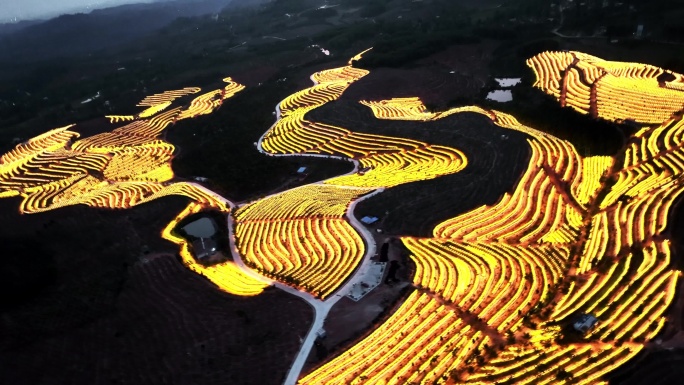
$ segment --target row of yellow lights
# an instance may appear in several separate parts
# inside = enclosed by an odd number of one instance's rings
[[[603,201],[596,202],[599,190],[614,161],[609,157],[580,158],[570,144],[523,126],[506,114],[481,111],[499,125],[528,133],[533,152],[530,166],[513,194],[508,194],[494,207],[481,207],[437,226],[434,240],[404,239],[416,265],[415,285],[429,291],[429,298],[442,298],[472,312],[502,332],[521,328],[521,319],[567,272],[568,246],[575,242],[581,227],[592,224],[579,266],[570,270],[578,278],[571,280],[568,293],[560,296],[551,316],[551,320],[561,320],[578,311],[595,312],[602,322],[589,336],[606,342],[589,342],[563,347],[556,345],[553,338],[533,341],[528,347],[508,346],[496,365],[484,366],[468,377],[468,383],[487,383],[510,380],[520,383],[555,383],[557,369],[562,367],[581,383],[593,383],[631,358],[643,347],[643,343],[628,342],[617,348],[612,340],[652,339],[665,324],[663,314],[673,299],[679,274],[669,267],[669,244],[652,239],[665,228],[671,203],[682,189],[679,185],[680,163],[680,130],[665,127],[655,131],[667,139],[656,139],[646,131],[641,132],[648,150],[634,151],[627,161],[641,166],[635,172],[625,173]],[[302,379],[302,383],[345,383],[361,376],[366,383],[392,383],[405,373],[412,372],[411,381],[447,382],[441,355],[421,355],[412,349],[431,347],[430,340],[419,344],[409,335],[396,343],[397,326],[428,320],[402,310],[415,303],[415,292],[399,311],[371,335],[343,354]],[[628,96],[626,113],[640,113],[638,101],[619,87],[632,87],[640,81],[650,80],[660,72],[650,67],[607,65],[603,68],[580,64],[588,78],[604,80],[611,77],[626,77],[610,91],[599,88],[599,113],[609,102],[605,93]],[[565,53],[551,53],[531,59],[538,78],[537,85],[560,98],[561,72],[579,59]],[[427,120],[439,115],[427,111],[416,98],[365,103],[379,119]],[[597,272],[593,264],[604,259],[604,254],[615,256],[638,242],[644,246],[644,258],[635,277],[628,276],[631,254],[624,256],[604,274]],[[579,103],[590,94],[576,72],[569,77],[568,97]],[[382,365],[397,370],[389,374],[372,358],[364,358],[375,350],[387,355]],[[385,344],[416,357],[411,364],[401,356],[385,352]],[[659,118],[669,118],[676,101],[656,104],[664,112]],[[529,254],[535,243],[553,244],[544,254]],[[563,192],[550,180],[549,171],[570,188]],[[658,97],[671,95],[645,84],[644,91]],[[435,366],[443,368],[436,376],[425,377],[425,367]],[[445,318],[433,317],[421,330],[431,330]],[[603,209],[594,217],[588,217],[588,208],[595,204]],[[499,242],[518,242],[524,239],[523,246],[507,246],[506,253]],[[535,369],[539,363],[550,364],[542,374]],[[519,360],[526,354],[533,354],[523,365]],[[616,201],[623,194],[630,197],[628,202]],[[667,157],[657,145],[669,142],[665,150]],[[662,176],[656,172],[654,166],[667,171]],[[464,368],[463,360],[450,368]],[[627,291],[636,279],[640,286]],[[590,355],[598,358],[591,363],[585,361]],[[509,282],[510,288],[501,287],[499,282]],[[554,250],[557,256],[549,259],[549,250]],[[584,112],[589,113],[589,104],[584,101]],[[640,315],[634,314],[638,307],[644,308]],[[548,354],[556,348],[559,355]]]
[[[190,250],[189,244],[186,239],[173,234],[173,231],[182,220],[190,215],[198,213],[206,209],[204,205],[194,202],[190,204],[169,223],[162,232],[162,237],[167,240],[179,245],[181,257],[185,266],[191,270],[208,278],[222,290],[235,295],[242,296],[252,296],[260,294],[265,288],[269,286],[268,282],[254,278],[246,274],[231,261],[226,261],[210,267],[207,267],[197,263]]]
[[[596,116],[611,120],[632,119],[636,121],[650,124],[663,122],[671,117],[673,113],[684,109],[683,92],[675,86],[661,86],[656,79],[665,71],[657,67],[636,63],[622,63],[606,61],[592,56],[575,52],[544,52],[526,61],[538,77],[535,86],[560,99],[563,98],[567,104],[582,113],[590,113],[592,101],[597,105]],[[567,92],[562,96],[564,84]],[[597,91],[592,96],[592,86]],[[681,82],[681,75],[677,78]]]
[[[143,100],[140,105],[150,107],[134,121],[111,131],[74,141],[80,134],[69,130],[72,126],[53,130],[20,144],[14,149],[0,158],[0,195],[7,196],[21,195],[24,199],[19,210],[24,213],[39,212],[76,204],[108,208],[126,208],[170,194],[185,195],[214,207],[225,206],[193,185],[184,183],[177,184],[167,183],[175,177],[170,165],[175,150],[174,146],[159,139],[163,130],[178,120],[211,112],[225,99],[245,88],[226,77],[227,87],[197,97],[187,109],[177,108],[163,112],[175,98],[200,91],[198,88],[190,88],[154,95]],[[155,116],[142,120],[143,115]]]
[[[467,164],[464,154],[452,148],[431,145],[413,140],[355,133],[347,129],[305,120],[306,113],[327,103],[337,100],[352,83],[367,75],[368,71],[354,68],[349,65],[316,73],[312,77],[315,83],[312,87],[294,93],[279,103],[280,119],[264,136],[262,148],[271,154],[322,154],[359,160],[361,172],[331,179],[322,184],[304,187],[263,199],[246,206],[236,212],[236,234],[241,254],[251,266],[267,276],[277,278],[324,298],[334,292],[348,277],[360,261],[365,250],[360,238],[343,217],[352,201],[373,190],[418,180],[430,179],[462,170]]]
[[[312,219],[306,218],[257,221],[236,224],[236,235],[240,253],[248,264],[264,275],[279,278],[287,277],[296,280],[294,286],[305,289],[322,298],[326,298],[341,285],[356,267],[363,256],[365,248],[362,240],[353,228],[342,218],[330,219]]]

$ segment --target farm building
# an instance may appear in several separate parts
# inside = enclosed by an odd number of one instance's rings
[[[583,333],[583,334],[592,329],[598,323],[598,319],[594,316],[590,314],[581,314],[576,320],[573,324],[573,328],[577,331]]]
[[[210,257],[216,253],[217,249],[217,244],[213,239],[209,238],[199,238],[192,242],[192,246],[194,254],[197,259],[202,259]]]

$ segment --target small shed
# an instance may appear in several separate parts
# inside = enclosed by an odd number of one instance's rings
[[[297,173],[302,174],[306,172],[307,171],[307,167],[300,167],[297,171]]]
[[[194,254],[197,259],[202,259],[210,257],[216,253],[217,249],[217,244],[213,239],[209,238],[200,238],[192,242],[192,246]]]
[[[581,314],[572,325],[575,330],[584,334],[593,328],[598,323],[598,319],[594,315],[590,314]]]

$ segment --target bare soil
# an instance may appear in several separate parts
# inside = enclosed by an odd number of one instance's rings
[[[244,298],[221,292],[208,280],[184,268],[176,257],[177,247],[159,238],[161,230],[187,203],[187,199],[172,197],[159,200],[125,211],[109,211],[83,207],[72,207],[36,215],[18,215],[16,198],[0,200],[0,222],[4,242],[25,244],[21,255],[4,255],[0,270],[3,285],[14,279],[14,291],[2,291],[19,299],[13,302],[3,302],[0,314],[0,383],[7,384],[156,384],[277,384],[282,382],[313,319],[313,311],[303,300],[273,288],[256,297]],[[32,244],[45,246],[39,253],[34,253]],[[49,267],[39,275],[34,272],[42,266]],[[32,286],[38,286],[40,290],[27,290]],[[32,263],[20,263],[29,257]]]

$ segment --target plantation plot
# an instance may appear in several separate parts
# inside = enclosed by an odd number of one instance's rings
[[[343,217],[351,201],[369,192],[369,189],[341,189],[326,185],[310,185],[288,191],[256,202],[242,208],[235,213],[236,223],[235,235],[238,240],[238,249],[248,265],[263,274],[297,286],[324,298],[340,286],[356,267],[363,256],[365,248],[362,239]]]
[[[544,52],[528,60],[527,64],[534,72],[537,78],[534,86],[557,98],[562,106],[569,106],[581,113],[610,120],[630,120],[646,124],[658,124],[670,118],[673,113],[681,111],[684,107],[684,76],[667,71],[658,67],[637,63],[610,62],[581,52]],[[665,74],[673,75],[674,80],[666,82],[658,79]]]
[[[197,97],[186,107],[167,108],[179,97],[200,92],[200,88],[194,87],[148,96],[138,106],[150,108],[135,116],[110,116],[110,122],[128,121],[132,122],[111,131],[77,140],[80,135],[69,126],[53,130],[20,144],[16,148],[0,157],[0,197],[22,196],[23,200],[19,208],[21,213],[35,213],[78,204],[111,209],[124,209],[169,195],[182,195],[194,200],[162,233],[162,237],[179,245],[181,257],[186,267],[211,279],[220,289],[236,295],[249,296],[261,293],[271,282],[259,280],[247,275],[231,261],[208,267],[198,264],[190,253],[188,242],[172,232],[176,224],[188,215],[211,207],[227,212],[231,205],[218,195],[198,185],[185,182],[171,182],[174,178],[171,162],[174,156],[175,147],[161,139],[165,129],[179,120],[210,113],[224,101],[242,90],[243,86],[226,77],[227,87]]]
[[[268,154],[281,155],[311,154],[349,158],[357,162],[357,172],[278,194],[247,205],[235,213],[236,227],[235,233],[238,249],[248,265],[262,274],[282,281],[309,292],[321,298],[326,298],[342,285],[353,273],[364,256],[366,248],[362,239],[348,221],[348,210],[353,201],[376,190],[414,181],[430,179],[460,171],[468,164],[464,154],[456,149],[406,139],[356,133],[344,128],[308,121],[303,117],[310,111],[339,98],[349,85],[366,75],[369,71],[353,68],[350,61],[348,66],[319,72],[311,76],[316,85],[289,96],[278,105],[279,119],[260,140],[259,147]]]
[[[636,355],[665,326],[665,313],[672,302],[680,274],[670,264],[670,243],[663,235],[673,200],[684,190],[682,119],[684,96],[675,86],[683,77],[676,73],[673,84],[658,84],[655,78],[665,70],[645,65],[606,62],[580,53],[543,53],[527,61],[538,76],[536,85],[579,111],[610,119],[630,120],[660,125],[645,127],[630,139],[620,168],[612,157],[581,157],[570,143],[520,124],[511,116],[474,107],[467,109],[489,116],[496,125],[528,134],[532,152],[527,169],[513,192],[505,195],[496,205],[479,207],[435,226],[432,239],[402,238],[416,266],[414,281],[415,291],[403,306],[373,333],[299,381],[303,383],[380,383],[391,384],[422,383],[601,383],[601,378]],[[435,113],[429,112],[416,97],[363,103],[380,119],[431,120],[458,113],[459,109]],[[598,318],[598,325],[584,335],[573,335],[567,328],[576,314],[592,314]]]
[[[24,199],[19,209],[24,213],[34,213],[77,204],[114,209],[126,208],[171,194],[184,195],[209,207],[215,207],[223,210],[227,208],[220,197],[195,185],[183,182],[168,183],[175,177],[171,167],[175,147],[159,138],[166,128],[179,120],[210,112],[245,87],[226,79],[228,85],[223,89],[210,92],[212,96],[209,102],[204,95],[193,100],[187,109],[180,107],[166,110],[177,97],[199,92],[200,88],[188,88],[147,97],[138,105],[150,107],[136,117],[110,117],[112,122],[132,120],[132,122],[108,132],[77,140],[80,135],[72,129],[74,125],[53,130],[21,144],[0,158],[0,197],[20,196]]]
[[[665,233],[672,204],[684,189],[684,76],[675,73],[663,82],[664,69],[640,64],[610,62],[577,52],[546,52],[528,60],[538,78],[535,85],[577,111],[610,120],[629,120],[644,126],[628,140],[620,156],[581,157],[571,143],[522,124],[511,115],[472,106],[431,113],[418,97],[360,102],[379,120],[433,121],[464,112],[482,115],[500,128],[525,133],[531,154],[516,187],[494,204],[481,206],[439,223],[428,237],[400,237],[415,266],[409,298],[382,325],[347,350],[300,379],[301,383],[319,384],[508,383],[601,383],[603,376],[631,359],[664,328],[680,274],[671,267],[671,245]],[[176,121],[210,113],[243,87],[226,77],[227,87],[199,95],[185,107],[173,105],[178,98],[202,91],[193,87],[154,95],[139,103],[148,109],[135,116],[110,116],[110,121],[128,123],[109,132],[81,139],[72,126],[56,129],[19,145],[0,158],[0,197],[21,196],[20,212],[34,213],[77,204],[106,208],[128,208],[169,194],[182,195],[194,200],[163,230],[162,237],[179,245],[184,266],[214,282],[222,290],[240,296],[256,296],[277,280],[309,294],[292,291],[317,305],[317,324],[322,325],[332,296],[372,257],[373,237],[352,215],[356,202],[399,184],[430,180],[462,171],[469,164],[462,150],[409,139],[355,132],[342,127],[304,119],[308,112],[339,99],[349,86],[369,73],[351,66],[356,57],[346,66],[313,74],[313,86],[286,97],[278,106],[278,119],[257,143],[258,150],[270,155],[338,157],[354,161],[356,168],[351,173],[265,197],[234,210],[231,202],[196,184],[174,181],[171,162],[176,148],[162,139],[163,131]],[[204,267],[190,255],[188,242],[173,231],[184,218],[209,208],[230,212],[235,260]],[[595,317],[598,322],[578,334],[569,329],[578,314]]]
[[[187,240],[174,234],[173,231],[182,220],[193,214],[200,212],[206,208],[199,203],[194,202],[187,206],[172,222],[170,222],[162,232],[162,238],[163,238],[180,246],[180,255],[185,266],[189,269],[208,278],[210,280],[222,290],[235,295],[244,296],[254,296],[262,293],[264,289],[270,285],[269,281],[256,278],[245,273],[232,261],[227,261],[211,266],[205,266],[198,263],[190,251],[190,247]]]

